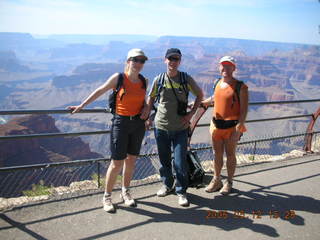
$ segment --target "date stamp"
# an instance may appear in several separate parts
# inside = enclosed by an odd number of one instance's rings
[[[256,219],[266,218],[273,219],[283,219],[288,220],[293,219],[297,216],[296,215],[294,210],[286,210],[282,211],[276,210],[269,210],[265,211],[261,210],[255,210],[248,212],[247,212],[243,210],[235,210],[231,212],[229,212],[225,210],[206,210],[207,214],[205,217],[207,219],[226,219],[230,218],[239,219],[247,219],[245,218]]]

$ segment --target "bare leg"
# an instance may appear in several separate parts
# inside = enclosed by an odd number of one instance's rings
[[[224,146],[224,142],[221,140],[214,140],[213,143],[213,147],[215,155],[215,158],[213,162],[214,168],[214,176],[216,179],[220,178],[221,172],[221,170],[223,166],[223,160]]]
[[[133,175],[134,167],[135,169],[135,164],[137,157],[137,156],[128,154],[127,157],[124,162],[123,172],[123,176],[122,185],[123,187],[128,188],[130,185],[131,180]]]
[[[114,185],[116,181],[116,179],[123,166],[124,162],[124,160],[112,160],[107,171],[106,175],[106,179],[105,192],[110,193],[112,192]]]
[[[232,138],[225,140],[225,149],[227,158],[226,167],[227,165],[228,180],[232,182],[232,178],[233,179],[236,167],[236,156],[235,151],[236,153],[237,140],[235,140],[235,138],[230,137]]]

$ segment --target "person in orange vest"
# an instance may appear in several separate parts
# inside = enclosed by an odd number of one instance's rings
[[[248,108],[248,86],[242,82],[234,78],[233,74],[236,69],[236,62],[234,58],[230,56],[223,56],[219,62],[219,70],[222,77],[215,85],[213,96],[202,101],[202,105],[207,106],[214,103],[213,114],[212,120],[210,124],[210,131],[212,138],[212,144],[215,156],[213,163],[214,171],[214,176],[211,182],[205,189],[206,192],[211,192],[220,191],[221,194],[225,195],[230,193],[232,188],[234,175],[236,167],[236,146],[242,135],[246,130],[245,124]],[[227,161],[226,162],[228,176],[226,182],[223,184],[221,180],[221,170],[223,166],[223,153],[226,152]]]
[[[121,198],[127,206],[136,206],[135,201],[130,193],[129,188],[135,165],[136,158],[139,155],[142,142],[145,132],[145,119],[141,114],[145,106],[145,100],[147,85],[147,80],[140,73],[142,70],[145,62],[148,58],[141,49],[132,49],[128,52],[126,64],[125,73],[115,73],[102,85],[90,94],[80,105],[67,107],[74,113],[77,113],[85,106],[89,104],[111,89],[116,90],[118,86],[119,81],[123,81],[122,85],[116,95],[115,102],[114,116],[112,120],[112,124],[110,137],[111,161],[106,174],[106,179],[105,192],[103,198],[103,207],[106,212],[115,212],[115,207],[112,202],[111,195],[117,177],[122,168],[123,172]]]

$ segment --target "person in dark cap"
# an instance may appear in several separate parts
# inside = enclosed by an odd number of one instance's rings
[[[165,62],[167,66],[167,71],[158,75],[154,80],[148,99],[146,110],[144,118],[149,115],[154,103],[158,101],[157,111],[155,117],[155,130],[154,130],[160,161],[160,175],[162,179],[163,185],[157,193],[157,196],[163,197],[175,190],[178,196],[178,203],[182,206],[188,206],[189,204],[186,193],[188,185],[187,146],[189,125],[192,117],[201,103],[203,95],[202,91],[192,77],[186,73],[178,70],[181,62],[182,55],[180,50],[176,48],[171,48],[166,51],[165,58]],[[191,111],[187,112],[187,108],[189,92],[191,92],[196,98]],[[173,147],[174,159],[173,163],[176,174],[176,183],[174,183],[174,177],[172,171],[171,147]]]

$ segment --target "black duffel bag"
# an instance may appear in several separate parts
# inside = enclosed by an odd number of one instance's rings
[[[204,178],[205,172],[201,165],[200,160],[195,151],[187,151],[187,160],[189,168],[189,187],[202,187]]]

